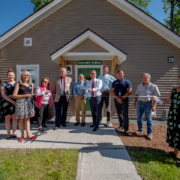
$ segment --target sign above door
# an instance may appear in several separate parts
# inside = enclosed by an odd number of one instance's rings
[[[87,61],[83,60],[85,61],[77,61],[77,65],[102,65],[102,61],[96,60],[91,60],[93,61],[89,60]]]

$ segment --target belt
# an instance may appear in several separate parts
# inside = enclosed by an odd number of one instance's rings
[[[109,93],[107,91],[103,91],[102,93]]]
[[[143,102],[145,101],[138,101],[142,103],[143,103],[143,104],[152,102],[153,101],[149,101]]]

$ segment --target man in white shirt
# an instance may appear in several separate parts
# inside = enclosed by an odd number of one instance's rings
[[[144,112],[145,112],[147,124],[147,134],[146,138],[149,140],[151,140],[154,138],[152,137],[153,129],[152,112],[154,112],[156,108],[157,103],[154,99],[154,104],[150,98],[150,96],[159,96],[161,95],[157,86],[149,81],[152,79],[149,73],[143,73],[142,75],[142,79],[143,83],[139,84],[135,93],[136,95],[134,103],[134,108],[136,109],[137,107],[137,118],[138,130],[134,133],[137,135],[142,135],[143,133],[143,116]]]
[[[91,97],[90,102],[91,114],[92,112],[93,124],[89,127],[94,127],[93,131],[97,131],[98,129],[101,118],[101,110],[102,112],[101,103],[101,96],[102,94],[100,90],[101,90],[102,86],[102,81],[98,79],[96,79],[96,71],[94,70],[92,70],[90,74],[91,78],[91,80],[87,83],[86,87],[86,91],[89,91]]]

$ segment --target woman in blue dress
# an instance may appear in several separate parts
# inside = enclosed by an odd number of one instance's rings
[[[3,114],[3,115],[5,118],[5,125],[7,132],[7,138],[5,139],[11,139],[11,134],[10,129],[11,125],[10,123],[12,118],[12,124],[13,130],[12,137],[15,138],[17,137],[16,131],[17,125],[17,120],[15,118],[15,107],[16,103],[14,99],[13,98],[13,93],[16,83],[14,79],[15,79],[15,74],[10,67],[7,73],[8,81],[1,84],[1,94],[2,98],[1,107]]]

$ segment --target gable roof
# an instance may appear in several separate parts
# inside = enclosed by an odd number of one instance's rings
[[[134,5],[128,1],[126,0],[106,0],[111,3],[129,15],[135,19],[140,22],[144,25],[164,38],[171,43],[179,48],[180,48],[180,36],[175,33],[168,28],[157,20],[146,13],[139,8]]]
[[[177,47],[180,48],[180,36],[171,31],[171,30],[158,21],[152,17],[126,0],[106,0],[135,19],[140,22],[147,27]],[[8,44],[23,33],[25,32],[44,19],[49,16],[57,10],[59,9],[68,3],[72,1],[73,0],[54,0],[36,12],[34,13],[14,27],[5,33],[1,36],[0,37],[0,49],[7,45]]]
[[[87,29],[82,33],[66,44],[51,54],[52,61],[59,63],[59,57],[63,56],[67,59],[69,60],[73,60],[74,57],[76,61],[78,55],[78,59],[85,58],[85,56],[90,56],[90,58],[92,61],[94,56],[94,59],[102,59],[111,60],[116,56],[118,57],[117,62],[117,64],[120,64],[126,60],[127,54],[125,53],[121,50],[113,45],[90,29]],[[69,52],[73,49],[82,43],[88,39],[92,40],[92,41],[108,51],[109,52]]]
[[[7,45],[8,44],[16,38],[31,28],[44,19],[49,16],[56,11],[71,1],[73,0],[54,0],[52,1],[28,17],[12,28],[1,36],[0,37],[0,49]]]

